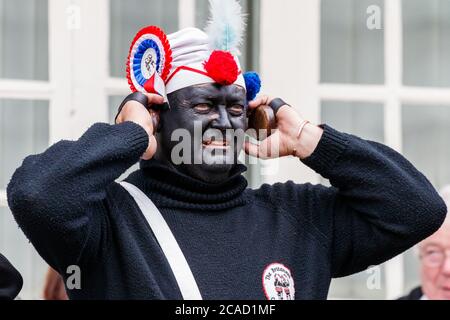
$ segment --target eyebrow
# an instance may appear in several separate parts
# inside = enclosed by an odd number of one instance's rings
[[[226,100],[227,104],[233,103],[237,103],[241,104],[245,106],[245,102],[246,100],[244,98],[236,96],[228,96]]]
[[[202,90],[194,93],[191,99],[189,100],[193,101],[205,99],[208,100],[215,100],[222,99],[222,92],[219,90],[215,91],[211,90],[208,88],[209,89]],[[227,103],[232,102],[245,102],[245,97],[244,97],[238,92],[230,92],[226,93],[225,98]],[[198,95],[202,95],[201,97]]]
[[[421,248],[425,249],[431,247],[435,247],[444,248],[441,245],[434,242],[429,242],[431,243],[426,243],[421,246]]]
[[[208,94],[220,94],[220,90],[217,88],[216,87],[205,84],[206,85],[200,85],[195,87],[194,90],[195,93],[200,93],[204,92]]]

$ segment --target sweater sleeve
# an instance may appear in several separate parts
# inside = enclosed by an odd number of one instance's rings
[[[330,238],[330,261],[332,276],[337,277],[344,276],[361,271],[372,265],[377,265],[401,253],[436,231],[444,221],[447,210],[445,204],[428,180],[409,162],[397,152],[381,144],[364,140],[357,137],[339,132],[327,126],[323,126],[324,133],[318,146],[312,155],[302,162],[330,181],[332,188],[319,187],[313,188],[312,196],[317,207],[323,208],[320,212],[314,212],[325,217],[315,217],[316,221],[328,221],[321,228],[324,234]]]
[[[23,285],[23,280],[21,275],[5,257],[0,253],[0,300],[10,300],[15,299],[21,290]]]
[[[28,156],[14,173],[7,189],[8,203],[15,218],[21,228],[43,258],[53,267],[58,270],[63,270],[71,264],[83,265],[92,257],[100,253],[108,238],[108,211],[106,203],[106,190],[109,185],[130,167],[137,162],[148,146],[148,135],[143,128],[131,121],[116,125],[98,123],[89,128],[78,141],[60,141],[41,154]]]

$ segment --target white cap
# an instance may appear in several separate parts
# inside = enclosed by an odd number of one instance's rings
[[[167,36],[168,38],[172,52],[172,64],[170,72],[166,82],[166,93],[168,94],[183,88],[195,85],[209,83],[217,83],[214,79],[210,77],[205,69],[204,64],[210,57],[213,51],[210,46],[210,37],[203,31],[196,28],[186,28]],[[236,63],[239,70],[239,74],[236,80],[233,84],[240,85],[245,89],[245,81],[240,66],[239,60],[237,56],[233,54]]]

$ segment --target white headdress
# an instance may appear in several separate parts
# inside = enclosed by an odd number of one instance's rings
[[[238,58],[245,30],[245,20],[241,6],[237,0],[210,0],[210,17],[205,32],[196,28],[186,28],[167,36],[158,28],[160,32],[149,34],[145,31],[140,31],[133,42],[127,64],[129,82],[133,91],[139,91],[156,92],[165,95],[183,88],[198,84],[211,83],[218,83],[222,85],[236,84],[246,88],[246,83]],[[251,86],[255,84],[255,75],[251,74]],[[253,87],[250,91],[252,94],[257,90]],[[260,86],[259,76],[256,82]]]

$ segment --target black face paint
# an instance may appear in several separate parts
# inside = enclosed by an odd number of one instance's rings
[[[230,171],[237,162],[237,158],[243,147],[242,141],[232,138],[226,131],[244,132],[247,128],[247,105],[245,89],[237,85],[223,86],[215,84],[204,84],[181,89],[168,95],[170,110],[162,111],[160,117],[160,129],[157,135],[158,149],[155,159],[172,166],[177,170],[192,177],[211,183],[219,183],[228,177]],[[181,128],[189,132],[191,153],[190,163],[174,164],[172,157],[172,150],[181,141],[171,141],[172,133]],[[200,134],[195,135],[195,122]],[[215,140],[221,135],[224,140]]]

